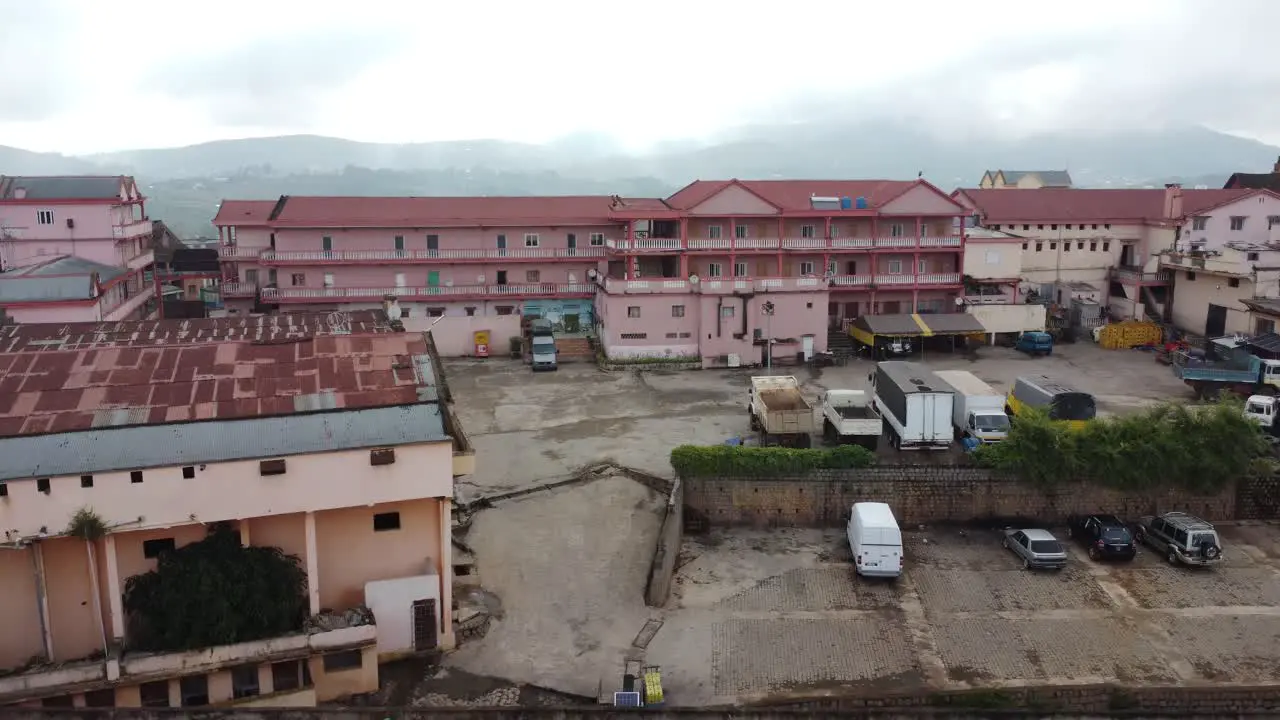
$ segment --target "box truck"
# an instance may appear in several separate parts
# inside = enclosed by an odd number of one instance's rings
[[[903,361],[886,361],[878,363],[876,371],[869,376],[874,390],[873,400],[874,406],[882,417],[891,445],[900,450],[927,448],[946,450],[953,442],[952,417],[954,395],[950,387],[926,367],[918,363]]]
[[[954,392],[952,421],[957,438],[971,437],[984,444],[995,443],[1007,438],[1010,426],[1009,418],[1004,411],[1005,397],[971,372],[962,370],[936,371],[936,375],[949,385]]]

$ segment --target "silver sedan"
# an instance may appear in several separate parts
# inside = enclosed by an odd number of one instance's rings
[[[1067,562],[1067,549],[1049,532],[1042,529],[1019,529],[1009,528],[1004,531],[1001,545],[1010,550],[1022,560],[1024,569],[1044,568],[1058,570],[1064,568]]]

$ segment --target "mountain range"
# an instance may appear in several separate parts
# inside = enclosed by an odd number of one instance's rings
[[[1169,128],[1142,132],[1054,133],[1018,138],[999,137],[947,139],[904,124],[827,122],[746,126],[714,142],[668,142],[643,153],[625,153],[610,137],[586,132],[542,145],[494,140],[385,144],[309,135],[224,140],[177,148],[136,150],[80,156],[40,153],[0,146],[0,174],[132,174],[145,186],[151,215],[164,220],[185,238],[212,234],[209,222],[222,198],[274,198],[282,194],[371,195],[465,195],[618,194],[626,196],[663,196],[696,178],[912,178],[920,174],[945,190],[976,185],[985,169],[1069,169],[1078,187],[1131,187],[1176,182],[1220,187],[1232,171],[1267,172],[1280,154],[1280,148],[1200,127]]]

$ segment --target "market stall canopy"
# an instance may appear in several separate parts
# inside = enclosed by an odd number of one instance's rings
[[[946,314],[893,314],[862,316],[855,319],[850,325],[849,331],[851,336],[865,344],[874,344],[874,337],[921,337],[983,334],[988,331],[974,316],[967,313],[948,313]]]

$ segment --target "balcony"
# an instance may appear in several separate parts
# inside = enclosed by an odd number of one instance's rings
[[[218,247],[219,259],[223,261],[234,261],[253,260],[259,257],[260,254],[267,250],[266,248],[228,245]]]
[[[278,288],[263,288],[260,293],[263,303],[352,302],[379,301],[389,295],[408,301],[484,299],[593,296],[596,289],[595,284],[577,283],[535,283],[529,284],[441,286],[425,287],[387,287],[365,288],[337,287],[315,288],[298,287]]]
[[[153,232],[153,224],[151,220],[140,220],[132,222],[112,226],[112,235],[114,239],[120,239],[136,237],[140,235],[145,235],[150,236]]]
[[[1170,283],[1172,276],[1171,271],[1163,269],[1153,272],[1144,272],[1143,268],[1134,266],[1118,266],[1111,268],[1111,279],[1127,284],[1148,285],[1158,285]]]
[[[605,291],[610,294],[675,294],[688,293],[715,294],[820,291],[829,287],[834,290],[847,289],[873,289],[880,287],[891,289],[915,289],[931,287],[949,287],[961,284],[961,275],[956,273],[843,275],[824,277],[772,277],[700,278],[697,283],[676,278],[629,280],[606,278],[604,282]]]
[[[854,238],[727,238],[692,238],[688,240],[688,250],[695,252],[768,252],[781,250],[822,251],[890,249],[938,249],[961,248],[961,236],[945,236]],[[680,252],[682,248],[680,239],[646,239],[608,241],[607,246],[611,251],[653,253]]]
[[[613,278],[606,278],[604,284],[606,292],[612,295],[625,294],[643,294],[688,293],[692,291],[691,284],[686,280],[672,278],[637,280],[621,280]]]
[[[149,249],[131,258],[126,259],[126,265],[128,269],[134,271],[139,270],[154,264],[154,251]]]
[[[258,283],[242,282],[233,282],[222,282],[218,290],[223,298],[252,298],[257,296],[259,289]]]
[[[832,289],[846,288],[851,289],[915,289],[937,287],[949,287],[961,284],[961,273],[928,273],[924,274],[888,274],[838,275],[831,278]]]
[[[263,250],[256,256],[262,265],[341,265],[378,264],[427,264],[445,262],[472,262],[493,260],[514,261],[585,260],[599,259],[605,256],[605,246],[590,246],[574,248],[490,248],[427,250],[357,250],[335,251],[287,251]]]
[[[1160,266],[1166,275],[1170,274],[1170,269],[1175,269],[1194,272],[1201,272],[1246,277],[1252,273],[1252,267],[1257,261],[1248,261],[1242,253],[1231,251],[1224,253],[1213,251],[1194,251],[1189,253],[1173,252],[1163,253],[1160,258]],[[1132,268],[1116,268],[1117,277],[1122,271],[1130,271]]]

